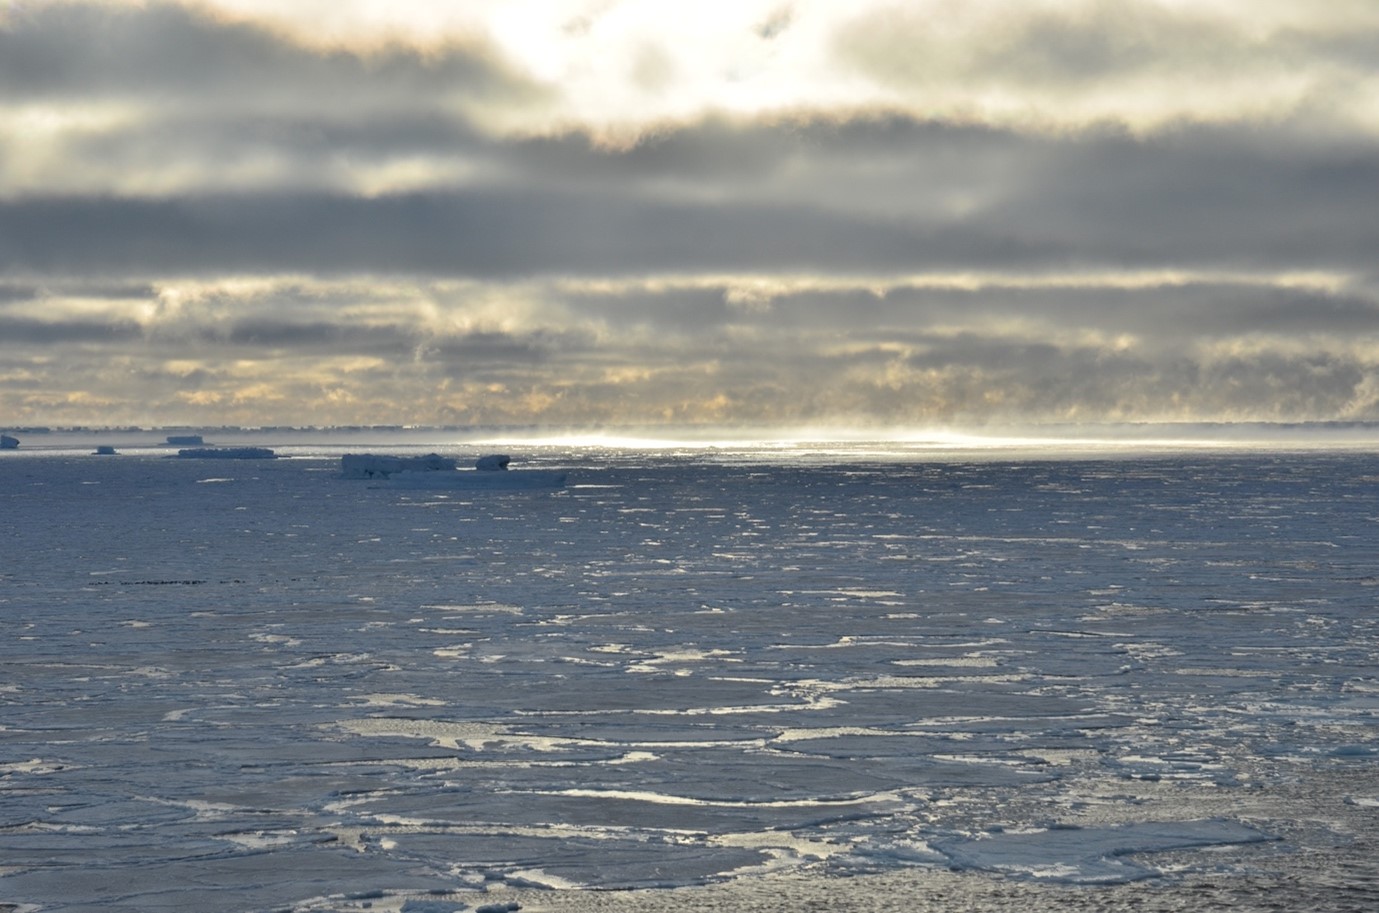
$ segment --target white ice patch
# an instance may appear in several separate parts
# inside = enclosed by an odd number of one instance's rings
[[[364,702],[367,706],[383,707],[406,706],[445,706],[446,702],[442,700],[425,698],[415,694],[397,693],[373,693],[352,696],[351,700]]]
[[[505,726],[479,722],[458,722],[389,718],[376,719],[344,720],[336,724],[340,728],[359,735],[380,736],[396,736],[428,740],[435,745],[456,750],[462,745],[471,750],[478,751],[497,746],[520,747],[537,752],[553,752],[572,747],[585,747],[606,744],[595,740],[530,735],[514,732]]]
[[[1273,838],[1247,825],[1225,820],[1203,820],[1182,822],[1144,822],[1112,827],[1063,827],[1031,832],[985,834],[976,838],[953,838],[933,841],[933,846],[955,866],[992,871],[1042,880],[1084,884],[1118,883],[1153,877],[1160,872],[1129,857],[1133,855],[1183,849],[1264,842]]]
[[[871,795],[842,799],[818,799],[762,801],[728,800],[709,800],[652,791],[601,790],[572,788],[564,790],[533,792],[538,794],[584,798],[621,800],[661,805],[751,809],[782,809],[839,808],[875,805],[882,802],[894,801],[895,797]]]

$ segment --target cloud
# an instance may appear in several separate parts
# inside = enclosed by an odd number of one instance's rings
[[[823,126],[755,128],[744,138],[713,124],[627,154],[540,143],[518,144],[504,168],[510,174],[483,187],[372,195],[279,189],[179,196],[36,195],[0,202],[0,269],[46,273],[68,264],[97,274],[184,269],[233,272],[397,271],[476,276],[566,273],[588,275],[667,271],[819,271],[1028,270],[1038,263],[1061,268],[1264,268],[1360,270],[1379,241],[1379,149],[1367,140],[1316,146],[1290,132],[1187,130],[1153,141],[1095,134],[1054,141],[955,128],[883,123],[849,125],[842,137]],[[681,170],[697,142],[744,150],[747,166],[729,160]]]
[[[167,3],[129,4],[35,3],[0,30],[0,82],[5,100],[80,101],[127,99],[145,102],[154,109],[214,104],[218,110],[271,112],[304,106],[350,118],[411,99],[403,110],[435,109],[438,105],[488,97],[509,101],[529,96],[535,85],[503,67],[478,36],[460,37],[424,51],[398,44],[362,49],[312,47],[262,24],[230,20],[200,9]]]
[[[504,66],[479,37],[459,37],[425,51],[396,44],[362,50],[309,47],[261,24],[216,18],[204,11],[170,4],[129,5],[38,4],[0,31],[0,185],[7,194],[77,190],[96,193],[173,193],[192,188],[389,186],[388,175],[406,167],[424,172],[421,180],[452,180],[466,172],[453,153],[477,136],[486,113],[541,103],[548,91]]]
[[[885,426],[1022,421],[1379,418],[1379,289],[1372,256],[1379,243],[1379,118],[1370,63],[1379,21],[1373,4],[1106,2],[751,2],[678,8],[629,3],[439,5],[211,3],[29,3],[0,22],[0,416],[26,423],[682,422],[769,425],[822,422]]]
[[[764,122],[807,124],[795,151],[842,146],[863,131],[882,150],[884,113],[898,129],[891,143],[928,133],[913,154],[940,176],[969,139],[990,165],[1037,151],[1040,136],[1119,130],[1141,138],[1189,125],[1235,129],[1301,124],[1309,134],[1379,135],[1374,69],[1367,64],[1379,28],[1364,4],[1332,4],[1312,15],[1255,4],[1068,3],[883,3],[709,4],[668,22],[662,4],[568,5],[564,15],[518,15],[524,7],[476,4],[472,14],[452,21],[407,4],[392,12],[353,3],[327,13],[306,4],[29,3],[0,30],[0,182],[6,194],[82,192],[141,195],[263,188],[381,193],[472,184],[511,176],[509,155],[552,158],[587,171],[651,168],[665,186],[685,186],[709,168],[717,178],[770,171],[778,188],[787,187],[790,170],[779,167],[781,140]],[[901,166],[912,151],[893,145],[871,183],[881,188],[886,166]],[[572,155],[590,141],[626,156]],[[983,197],[965,181],[949,202]],[[811,124],[841,126],[837,140]],[[860,163],[850,176],[868,190]]]
[[[81,320],[50,321],[0,316],[0,334],[6,341],[6,346],[41,346],[60,342],[65,344],[126,342],[136,338],[141,334],[137,324],[125,321],[103,321]]]
[[[1360,418],[1378,418],[1379,338],[1375,298],[1294,282],[1206,280],[1109,285],[1013,277],[988,285],[905,283],[880,290],[835,279],[817,288],[804,278],[777,289],[767,308],[732,307],[726,293],[750,277],[585,283],[563,279],[522,281],[514,284],[421,282],[402,290],[388,276],[334,281],[295,279],[160,288],[140,324],[93,321],[77,300],[67,318],[65,298],[45,300],[46,321],[10,319],[0,336],[0,374],[26,378],[7,387],[12,414],[34,409],[77,417],[88,404],[64,398],[84,390],[129,391],[123,407],[101,404],[109,422],[188,421],[210,409],[229,422],[293,424],[308,410],[321,423],[371,421],[593,424],[668,421],[775,425],[821,421],[871,426],[982,425],[1031,421]]]

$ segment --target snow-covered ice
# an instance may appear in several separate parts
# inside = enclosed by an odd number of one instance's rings
[[[557,488],[565,485],[569,473],[559,470],[527,470],[507,471],[512,458],[503,454],[489,454],[477,458],[473,471],[458,471],[455,459],[432,453],[421,456],[410,455],[346,454],[341,457],[342,477],[349,479],[364,479],[372,481],[376,486],[394,489],[452,489],[503,490]]]
[[[218,447],[216,448],[186,448],[178,450],[177,457],[185,459],[253,460],[266,459],[272,459],[277,456],[272,449],[260,447]]]
[[[503,471],[507,470],[511,461],[510,456],[503,454],[488,454],[479,458],[474,465],[476,469],[482,471]]]
[[[341,474],[346,479],[386,479],[395,474],[406,471],[417,472],[431,472],[455,470],[457,466],[456,460],[433,453],[421,455],[367,454],[347,453],[341,456]]]
[[[0,514],[19,539],[0,571],[0,902],[54,911],[460,910],[516,902],[525,910],[722,908],[797,909],[804,898],[859,909],[1046,909],[1201,909],[1207,899],[1248,911],[1295,899],[1313,909],[1363,909],[1378,904],[1379,552],[1379,458],[1357,453],[1198,453],[1092,459],[922,457],[902,449],[631,451],[538,448],[526,455],[536,471],[571,472],[571,487],[538,491],[386,490],[340,480],[341,449],[281,442],[286,459],[247,462],[210,481],[203,465],[123,448],[120,460],[93,459],[90,447],[9,452],[0,461]]]

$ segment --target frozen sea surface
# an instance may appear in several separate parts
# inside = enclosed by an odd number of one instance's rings
[[[526,910],[1361,910],[1379,907],[1379,459],[1360,453],[1196,453],[1135,458],[928,460],[883,449],[662,451],[534,449],[525,466],[569,470],[567,489],[516,493],[376,490],[340,477],[338,451],[279,445],[279,460],[212,464],[123,449],[117,458],[56,449],[0,457],[0,513],[8,533],[0,580],[0,909],[59,911],[447,911],[516,903]]]

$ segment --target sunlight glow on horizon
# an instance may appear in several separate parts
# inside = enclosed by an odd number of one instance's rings
[[[758,450],[777,452],[819,453],[842,447],[844,453],[859,455],[874,447],[879,455],[937,455],[969,452],[1024,453],[1199,451],[1226,451],[1286,448],[1291,445],[1306,449],[1368,447],[1379,440],[1379,426],[1330,432],[1276,430],[1254,422],[1241,427],[1208,423],[1145,423],[1122,425],[1112,423],[999,431],[848,429],[829,427],[776,431],[757,429],[734,435],[729,429],[705,430],[702,435],[665,436],[654,432],[565,431],[550,433],[531,431],[466,438],[463,444],[500,447],[517,446],[549,448],[674,451]]]

